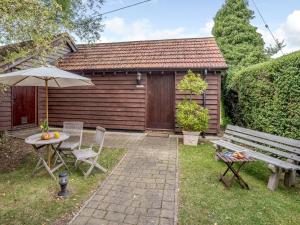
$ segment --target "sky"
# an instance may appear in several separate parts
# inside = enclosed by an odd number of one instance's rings
[[[176,38],[202,37],[211,36],[211,29],[213,26],[213,19],[216,13],[221,7],[225,0],[152,0],[152,1],[130,8],[104,15],[103,19],[104,29],[102,36],[99,42],[112,42]],[[296,50],[300,50],[300,0],[255,0],[256,4],[260,10],[264,18],[277,39],[285,41],[286,46],[283,50],[285,54]],[[250,9],[254,10],[256,17],[250,22],[256,26],[264,39],[267,46],[274,45],[274,41],[269,33],[266,29],[258,13],[255,9],[252,0],[248,0]],[[103,13],[112,10],[141,1],[142,0],[106,0],[102,8]]]

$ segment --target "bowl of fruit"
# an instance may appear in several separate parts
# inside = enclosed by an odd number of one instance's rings
[[[235,152],[231,155],[234,157],[238,159],[242,159],[246,158],[246,156],[245,152]]]
[[[44,140],[50,140],[52,137],[50,133],[44,133],[41,135],[41,139]]]

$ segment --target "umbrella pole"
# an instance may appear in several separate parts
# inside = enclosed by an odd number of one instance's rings
[[[45,83],[45,94],[46,108],[46,118],[48,124],[48,81],[46,78]]]
[[[46,110],[45,108],[46,114],[46,118],[47,124],[49,127],[48,118],[48,81],[46,78],[45,83],[45,97],[46,107],[45,106]],[[50,145],[47,146],[48,158],[48,167],[51,168],[51,152]]]

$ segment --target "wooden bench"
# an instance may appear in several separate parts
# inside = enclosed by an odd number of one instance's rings
[[[300,140],[296,140],[266,133],[244,128],[236,126],[228,125],[221,140],[216,140],[210,141],[215,144],[216,152],[221,152],[223,148],[233,151],[245,151],[250,156],[258,160],[266,162],[271,172],[268,183],[268,188],[273,191],[278,187],[279,179],[282,171],[284,174],[284,186],[290,187],[295,185],[296,171],[300,169],[299,163],[300,161]]]

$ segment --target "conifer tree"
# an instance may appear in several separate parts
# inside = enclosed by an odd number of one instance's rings
[[[264,49],[264,41],[261,35],[257,32],[257,28],[249,23],[254,17],[254,12],[248,8],[248,0],[226,0],[225,3],[217,13],[214,19],[214,26],[212,32],[222,52],[229,67],[227,74],[223,77],[222,84],[222,89],[225,112],[226,115],[233,119],[232,123],[238,123],[237,119],[239,114],[238,103],[238,95],[230,86],[230,82],[236,71],[240,70],[243,67],[262,62],[268,59],[268,57]]]
[[[254,13],[248,7],[248,2],[245,0],[226,0],[225,4],[222,7],[217,13],[214,19],[213,35],[214,35],[219,46],[230,68],[232,67],[235,68],[243,66],[248,66],[263,61],[267,58],[264,52],[264,42],[261,36],[262,35],[257,32],[257,28],[255,26],[251,25],[250,21],[254,18]]]

